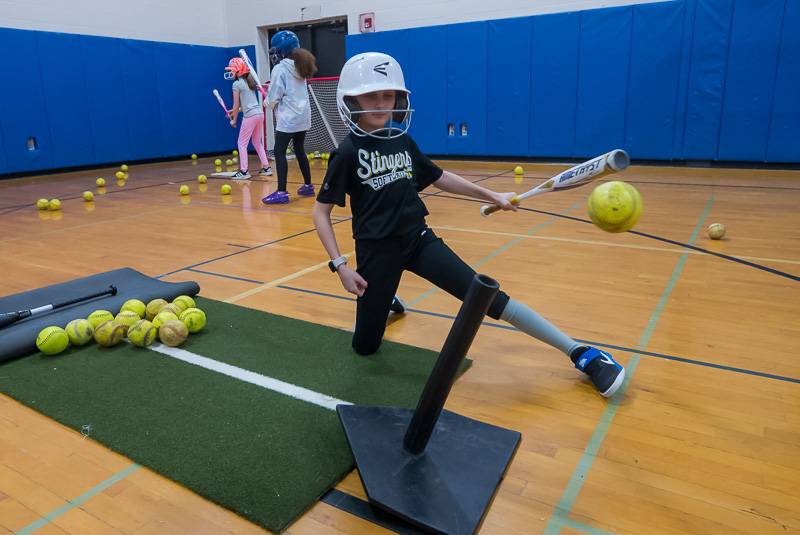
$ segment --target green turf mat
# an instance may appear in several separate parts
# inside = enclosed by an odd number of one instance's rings
[[[335,412],[148,350],[122,344],[111,349],[92,345],[51,357],[38,354],[0,365],[0,391],[76,430],[91,424],[90,437],[276,533],[283,530],[353,467],[352,457]],[[376,355],[361,358],[351,350],[349,332],[202,298],[197,303],[209,316],[205,331],[191,336],[181,349],[357,404],[414,407],[437,356],[436,352],[386,341]],[[461,372],[470,364],[466,359]]]

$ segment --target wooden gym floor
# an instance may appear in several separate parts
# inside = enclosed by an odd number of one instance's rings
[[[498,279],[509,294],[530,305],[574,337],[611,347],[632,376],[625,391],[612,402],[603,400],[559,352],[493,321],[481,329],[470,354],[475,366],[454,386],[447,409],[522,432],[522,444],[482,526],[483,534],[580,533],[653,534],[657,533],[800,534],[800,357],[800,171],[633,167],[621,176],[641,191],[646,209],[636,230],[649,235],[611,235],[563,215],[585,218],[585,200],[591,187],[538,197],[525,206],[537,210],[479,218],[478,204],[430,189],[424,199],[432,214],[428,222],[469,264]],[[211,159],[131,166],[129,180],[118,187],[112,168],[0,181],[0,296],[126,266],[172,281],[196,279],[204,296],[345,329],[353,325],[354,305],[324,264],[327,258],[313,231],[310,199],[296,199],[288,205],[267,209],[259,200],[275,188],[274,178],[234,184],[230,198],[219,195],[220,180],[212,180],[199,192],[196,174],[211,172]],[[131,461],[0,395],[0,533],[143,534],[259,533],[263,530],[146,469],[131,470]],[[460,303],[408,273],[399,291],[413,310],[387,328],[388,339],[439,350]],[[565,166],[527,164],[523,184],[514,184],[513,163],[443,162],[444,167],[500,191],[524,191]],[[291,534],[386,533],[384,529],[321,502],[288,529]],[[353,252],[347,210],[335,209],[336,230],[343,253]],[[107,192],[90,205],[79,199],[99,175],[107,178]],[[62,212],[38,212],[33,205],[38,197],[61,198]],[[703,230],[711,222],[725,223],[729,235],[722,241],[710,241]],[[337,486],[342,491],[365,498],[355,472]],[[321,183],[325,164],[317,160],[312,167],[315,185]],[[300,182],[296,164],[290,161],[292,194]],[[183,182],[192,188],[189,198],[177,195]],[[726,258],[681,246],[688,242]]]

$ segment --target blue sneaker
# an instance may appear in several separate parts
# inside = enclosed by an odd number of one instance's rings
[[[624,367],[617,363],[609,353],[590,346],[585,346],[576,350],[577,356],[570,356],[575,359],[575,367],[588,375],[600,394],[606,397],[612,396],[620,387],[623,383],[625,376],[625,371]]]
[[[284,191],[276,191],[271,194],[263,198],[262,197],[262,202],[269,205],[272,204],[286,204],[290,202],[289,194]]]

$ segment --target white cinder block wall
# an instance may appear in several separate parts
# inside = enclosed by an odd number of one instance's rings
[[[0,0],[0,27],[158,41],[219,46],[227,46],[227,22],[225,18],[225,0]]]
[[[348,33],[358,33],[358,17],[360,13],[374,12],[376,21],[375,28],[379,31],[471,21],[505,18],[624,5],[657,2],[666,0],[442,0],[338,0],[325,2],[312,0],[226,0],[228,39],[231,46],[242,43],[255,44],[252,36],[254,27],[296,22],[302,20],[302,13],[318,14],[320,18],[346,15],[348,19]]]
[[[262,72],[261,66],[266,64],[265,43],[259,43],[258,27],[296,23],[308,19],[347,16],[349,34],[359,33],[359,14],[369,12],[375,13],[375,30],[381,31],[482,20],[496,19],[606,7],[657,2],[670,0],[435,0],[337,0],[324,2],[317,0],[225,0],[227,39],[230,46],[255,44],[260,73],[264,79],[268,77],[268,72]]]

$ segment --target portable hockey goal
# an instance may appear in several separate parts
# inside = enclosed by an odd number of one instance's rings
[[[339,78],[334,76],[308,79],[309,100],[311,105],[311,129],[307,132],[304,149],[308,153],[328,153],[335,149],[349,132],[348,128],[341,119],[337,110],[336,101],[336,91]],[[269,112],[265,116],[265,121],[264,125],[268,148],[268,155],[271,159],[275,156],[272,148],[274,144],[275,120],[273,113]],[[269,82],[265,84],[267,91]],[[291,143],[289,148],[293,150]],[[273,124],[268,124],[269,120]]]

